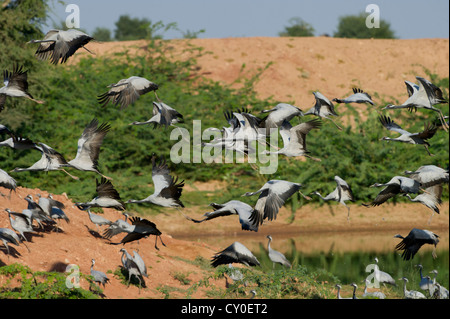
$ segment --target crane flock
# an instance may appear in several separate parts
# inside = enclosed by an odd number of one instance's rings
[[[152,221],[136,216],[128,217],[127,208],[132,204],[150,204],[181,211],[185,206],[181,199],[184,181],[172,176],[165,158],[161,156],[158,163],[156,154],[151,157],[154,193],[143,199],[131,199],[124,201],[112,183],[112,179],[99,172],[99,159],[102,142],[112,128],[109,123],[100,123],[95,117],[85,127],[78,141],[76,157],[67,161],[62,154],[46,144],[18,136],[5,125],[0,124],[0,135],[9,135],[8,139],[0,141],[0,145],[17,150],[38,150],[42,155],[39,161],[27,168],[16,168],[10,171],[16,174],[25,171],[63,171],[76,180],[80,179],[70,174],[66,169],[92,172],[101,176],[100,180],[96,180],[96,197],[89,201],[74,203],[82,211],[86,211],[92,224],[96,225],[99,235],[101,226],[107,226],[101,237],[108,240],[121,233],[127,234],[119,241],[108,243],[112,245],[122,245],[154,235],[156,250],[158,237],[164,247],[161,237],[162,233]],[[306,135],[312,135],[324,125],[323,120],[331,121],[340,132],[343,128],[333,120],[339,117],[333,103],[364,103],[375,106],[371,96],[356,86],[352,94],[344,98],[329,99],[318,91],[313,92],[315,103],[306,113],[292,104],[282,103],[261,112],[263,118],[254,115],[247,109],[223,112],[230,126],[212,130],[223,132],[223,137],[201,145],[223,148],[228,151],[239,152],[247,155],[255,151],[250,144],[253,140],[268,145],[266,139],[275,130],[282,136],[283,148],[265,153],[294,157],[304,157],[316,161],[322,160],[311,156],[306,144]],[[212,202],[213,211],[204,213],[202,220],[184,215],[186,219],[195,223],[202,223],[219,217],[237,215],[242,230],[256,232],[267,223],[276,219],[280,208],[293,196],[298,193],[308,200],[312,199],[299,191],[304,186],[298,182],[282,180],[269,180],[257,191],[244,193],[243,197],[259,195],[253,206],[238,200],[232,200],[222,204]],[[449,182],[449,171],[434,165],[424,165],[417,169],[405,172],[405,176],[394,176],[388,183],[375,183],[369,187],[384,187],[372,202],[362,205],[369,207],[381,205],[397,195],[406,196],[411,202],[419,202],[438,214],[441,201],[442,185]],[[143,77],[133,75],[108,86],[108,91],[97,96],[97,101],[102,108],[110,104],[124,110],[146,93],[153,92],[157,101],[153,102],[153,117],[144,122],[134,121],[130,125],[174,126],[178,123],[184,123],[183,115],[159,99],[156,93],[160,86]],[[12,229],[0,227],[0,236],[9,258],[10,252],[8,244],[18,245],[29,241],[24,234],[36,233],[34,221],[41,230],[48,226],[54,227],[58,219],[70,220],[64,212],[65,206],[51,197],[40,197],[37,203],[29,194],[25,199],[29,206],[20,213],[6,208]],[[85,33],[74,29],[64,30],[50,30],[42,40],[30,40],[30,44],[39,43],[35,57],[41,61],[48,60],[55,65],[64,63],[81,48],[93,54],[84,46],[94,39]],[[422,77],[416,76],[417,84],[405,80],[409,98],[401,105],[388,104],[383,110],[407,109],[411,111],[425,109],[437,112],[443,129],[449,131],[442,111],[433,105],[448,103],[443,97],[441,89]],[[45,102],[36,99],[29,93],[27,74],[19,64],[14,64],[11,71],[3,70],[4,86],[0,88],[0,112],[5,110],[9,98],[25,98],[40,104]],[[438,133],[439,127],[432,123],[426,123],[423,132],[411,133],[403,129],[388,116],[380,115],[379,120],[383,127],[401,135],[395,138],[383,136],[382,140],[423,145],[431,157],[429,140]],[[240,263],[249,267],[260,266],[260,262],[249,249],[239,242],[235,242],[213,256],[210,264],[214,267],[224,264]],[[403,239],[394,249],[403,250],[402,257],[406,260],[411,260],[423,244],[438,245],[439,236],[430,231],[415,228],[405,237],[398,234],[393,237]],[[141,256],[135,251],[131,254],[121,247],[123,269],[128,272],[128,285],[133,275],[138,279],[140,287],[145,287],[144,277],[148,277],[147,268]],[[345,201],[357,201],[349,184],[336,174],[335,181],[337,185],[334,191],[323,197],[317,190],[312,193],[325,201],[333,200],[347,207],[347,220],[350,221],[350,210]],[[275,264],[292,267],[291,262],[281,253],[271,247],[272,237],[268,234],[268,258]],[[113,222],[100,215],[91,212],[92,207],[109,208],[122,211],[124,218]],[[9,190],[9,198],[18,186],[17,180],[0,168],[0,187]],[[445,296],[445,288],[428,277],[421,288],[430,290],[430,284],[434,287],[431,295]],[[94,269],[95,260],[91,259],[91,274],[95,281],[105,286],[111,280],[102,272]],[[405,298],[421,299],[424,294],[406,289],[407,278],[403,276]],[[395,279],[377,268],[376,275],[379,281],[395,285]],[[367,292],[367,279],[363,297],[386,298],[382,292]],[[300,119],[309,115],[317,118],[292,126],[291,121],[295,118]],[[357,283],[352,283],[353,295],[350,299],[356,299]],[[339,299],[347,299],[340,297],[341,285],[336,285]],[[409,194],[417,194],[413,199]]]

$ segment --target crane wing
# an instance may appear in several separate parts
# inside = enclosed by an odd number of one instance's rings
[[[379,119],[380,123],[387,129],[391,131],[394,131],[403,135],[403,134],[410,135],[411,133],[405,130],[404,130],[389,117],[383,115],[379,117]]]

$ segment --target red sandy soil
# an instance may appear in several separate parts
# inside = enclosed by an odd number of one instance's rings
[[[0,254],[0,264],[22,263],[37,271],[64,270],[67,264],[77,264],[82,273],[89,274],[91,259],[96,259],[95,269],[108,273],[111,280],[104,289],[105,298],[163,298],[164,294],[155,288],[165,286],[179,288],[180,292],[170,292],[171,298],[185,297],[187,287],[174,277],[180,274],[185,275],[193,284],[208,275],[205,271],[189,262],[200,256],[208,260],[218,251],[235,241],[254,236],[266,245],[265,234],[304,234],[298,247],[306,252],[311,251],[322,244],[307,239],[319,233],[327,240],[350,233],[371,234],[381,229],[389,234],[387,245],[391,246],[397,242],[391,239],[393,234],[400,232],[404,235],[413,227],[426,228],[444,234],[442,247],[448,247],[449,209],[448,201],[441,206],[441,215],[435,215],[429,225],[430,210],[419,204],[384,205],[369,209],[355,205],[351,206],[351,220],[347,223],[345,207],[338,205],[323,206],[307,205],[299,208],[292,223],[286,223],[291,214],[288,209],[282,208],[276,221],[263,225],[257,235],[241,231],[237,219],[232,217],[218,219],[202,224],[194,224],[188,221],[176,209],[149,218],[162,230],[165,247],[158,241],[159,251],[154,248],[155,236],[124,246],[128,251],[137,250],[147,264],[149,277],[145,279],[147,288],[140,290],[134,286],[126,287],[112,274],[121,264],[119,251],[122,246],[109,245],[107,241],[92,236],[88,229],[98,230],[89,220],[87,213],[79,210],[63,195],[56,194],[55,198],[65,203],[70,223],[59,222],[63,232],[43,232],[27,237],[32,241],[27,243],[30,253],[23,245],[10,247],[12,255],[8,257],[2,247]],[[212,53],[198,59],[201,72],[211,79],[232,83],[240,76],[250,76],[269,63],[273,62],[262,75],[256,85],[257,93],[263,98],[272,96],[276,101],[293,103],[305,110],[315,103],[311,91],[318,90],[330,98],[347,96],[355,85],[370,93],[378,92],[380,97],[373,97],[376,104],[382,98],[402,101],[407,98],[404,80],[415,81],[415,75],[425,76],[422,66],[442,77],[449,77],[449,39],[393,40],[354,40],[319,37],[314,38],[248,38],[200,39],[188,40],[195,46],[201,46]],[[5,208],[20,212],[28,206],[24,198],[27,194],[48,196],[45,190],[17,188],[16,193],[12,193],[11,198],[0,196],[0,227],[10,227]],[[115,43],[94,43],[87,46],[98,55],[128,48],[137,54],[146,44],[142,41]],[[382,241],[378,240],[361,241],[355,244],[342,245],[341,250],[377,248]],[[226,188],[220,181],[209,184],[200,183],[186,186],[185,192],[198,190]],[[198,219],[209,207],[187,207],[183,212],[187,215]],[[110,209],[104,209],[104,216],[113,221],[123,218],[120,213]],[[186,44],[187,40],[174,40],[173,46],[176,52]],[[194,293],[193,298],[206,298],[204,290],[200,289]],[[225,288],[225,280],[214,281],[214,285]],[[219,239],[225,234],[232,237],[227,240]],[[123,237],[119,235],[112,240],[118,241]],[[243,63],[246,69],[240,73]],[[0,189],[1,193],[9,193],[4,189]],[[217,236],[214,240],[206,235]],[[0,286],[5,280],[0,278]]]

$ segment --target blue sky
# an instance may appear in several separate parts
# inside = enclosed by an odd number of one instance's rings
[[[389,22],[397,37],[403,39],[426,38],[449,38],[449,1],[445,0],[322,0],[141,0],[67,0],[64,5],[59,1],[54,0],[52,5],[53,11],[52,19],[57,23],[65,21],[69,13],[64,12],[67,4],[76,4],[80,9],[80,27],[90,33],[97,27],[106,27],[113,32],[117,21],[120,15],[127,14],[133,17],[146,18],[155,23],[160,21],[166,24],[175,22],[180,30],[195,32],[202,30],[206,31],[199,34],[198,38],[254,37],[259,36],[276,37],[288,24],[290,18],[299,17],[313,26],[316,31],[314,35],[328,34],[332,35],[336,29],[339,17],[351,14],[357,14],[365,11],[367,5],[374,4],[379,6],[381,19]],[[165,39],[182,38],[182,32],[172,30],[162,34]],[[53,27],[53,22],[49,21],[45,31]]]

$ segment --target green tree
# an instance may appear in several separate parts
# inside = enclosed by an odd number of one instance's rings
[[[111,30],[110,30],[107,28],[102,27],[98,27],[93,31],[92,36],[95,39],[99,41],[111,41]]]
[[[302,19],[298,17],[294,17],[288,20],[290,26],[286,26],[284,31],[280,32],[278,36],[285,37],[307,37],[314,36],[315,29],[308,23],[306,22]]]
[[[382,19],[381,18],[379,28],[367,28],[366,23],[367,13],[361,13],[358,15],[351,15],[340,17],[338,25],[337,30],[334,34],[334,37],[345,38],[362,38],[360,39],[375,38],[392,39],[396,38],[394,32],[390,27],[390,23]]]
[[[162,23],[158,22],[154,24],[149,20],[145,18],[141,19],[137,18],[132,18],[128,15],[121,15],[118,20],[115,24],[116,27],[115,32],[115,39],[121,41],[128,40],[149,39],[153,39],[162,38],[162,35],[156,35],[155,32],[162,28]]]

